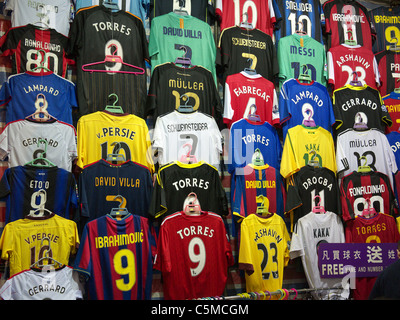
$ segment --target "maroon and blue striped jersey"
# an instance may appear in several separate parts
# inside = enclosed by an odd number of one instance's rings
[[[400,53],[395,51],[385,50],[375,54],[375,56],[378,66],[379,73],[381,78],[381,85],[378,89],[382,97],[387,95],[393,92],[395,88],[398,88],[399,86],[397,81],[399,77],[400,67]]]
[[[86,224],[83,231],[79,248],[74,264],[74,269],[87,277],[87,292],[89,300],[146,300],[151,298],[153,260],[156,250],[155,234],[149,223],[148,219],[130,213],[122,217],[114,218],[108,214],[91,221]]]

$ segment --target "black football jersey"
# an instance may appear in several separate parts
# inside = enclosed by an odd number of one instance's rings
[[[379,73],[381,78],[381,86],[379,87],[379,91],[382,97],[394,91],[394,89],[399,87],[399,83],[397,82],[400,71],[400,53],[389,50],[385,50],[375,54],[375,56],[378,66]]]
[[[378,90],[372,88],[367,85],[359,86],[345,85],[345,86],[334,91],[332,99],[333,101],[333,107],[336,121],[335,128],[337,134],[349,128],[353,128],[356,121],[359,122],[359,116],[360,116],[369,129],[374,128],[385,132],[385,126],[391,126],[392,121]]]
[[[118,96],[117,105],[121,105],[125,112],[144,117],[147,92],[146,81],[146,61],[149,62],[148,48],[145,31],[142,21],[131,13],[121,10],[117,12],[112,12],[102,5],[83,8],[78,11],[71,27],[68,48],[68,53],[76,57],[77,69],[77,94],[80,113],[82,115],[100,110],[104,110],[105,106],[114,102],[107,99],[112,92]],[[107,56],[117,62],[104,62]],[[88,70],[97,70],[92,72],[82,70],[82,65]],[[92,63],[99,63],[95,65],[87,65]],[[112,57],[118,56],[119,60]]]
[[[221,74],[223,74],[223,83],[225,83],[226,77],[229,75],[238,73],[242,71],[246,68],[254,69],[265,78],[273,82],[279,71],[276,49],[270,36],[258,29],[245,29],[238,26],[226,28],[222,31],[219,40],[217,58],[217,66]]]
[[[196,193],[198,199],[202,210],[212,212],[224,216],[228,215],[228,206],[227,197],[218,172],[216,168],[202,161],[191,164],[186,164],[175,161],[160,168],[157,177],[155,184],[149,211],[149,216],[154,218],[165,217],[178,211],[184,211],[184,202],[187,196],[192,192]]]
[[[315,167],[308,165],[306,165],[293,175],[290,178],[287,183],[287,194],[285,210],[287,212],[293,211],[293,224],[295,224],[298,220],[300,218],[312,211],[313,207],[319,203],[319,205],[324,207],[326,211],[330,211],[339,214],[340,209],[339,200],[339,188],[336,176],[334,172],[325,167]],[[314,201],[315,196],[319,196],[320,199],[316,198]]]
[[[159,116],[177,109],[181,105],[189,105],[193,106],[194,110],[198,110],[204,113],[212,116],[217,120],[222,119],[222,106],[220,97],[215,85],[212,73],[202,66],[195,66],[186,68],[176,65],[172,62],[159,65],[155,68],[152,75],[148,94],[146,111],[155,119]]]

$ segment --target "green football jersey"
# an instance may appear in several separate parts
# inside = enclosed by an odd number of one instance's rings
[[[280,39],[277,53],[279,64],[279,79],[280,87],[287,80],[293,78],[298,79],[301,74],[306,73],[311,76],[311,79],[320,83],[326,87],[327,81],[327,65],[326,52],[324,46],[319,42],[307,35],[300,35],[295,33]]]

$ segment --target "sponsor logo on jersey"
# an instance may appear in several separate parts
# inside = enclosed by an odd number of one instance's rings
[[[163,27],[163,34],[172,36],[188,38],[202,39],[202,32],[199,30],[184,29],[180,28],[168,27]]]

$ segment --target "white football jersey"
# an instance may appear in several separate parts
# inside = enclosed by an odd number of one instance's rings
[[[77,156],[77,150],[76,131],[73,126],[59,121],[55,121],[47,123],[41,123],[23,119],[8,123],[0,135],[0,159],[3,160],[8,156],[9,167],[23,165],[41,156],[47,159],[60,168],[71,171],[72,167],[72,162]],[[39,142],[40,138],[47,140],[47,151],[45,148],[45,143]],[[40,164],[40,160],[36,161]]]
[[[48,266],[41,269],[28,269],[14,275],[8,279],[0,289],[0,297],[5,300],[72,300],[83,299],[82,291],[79,282],[79,277],[70,266],[64,266],[60,268],[51,270]]]
[[[220,154],[222,153],[222,135],[215,120],[212,116],[206,114],[199,111],[191,113],[182,113],[175,110],[157,118],[153,133],[153,148],[158,149],[159,155],[159,162],[161,166],[172,161],[176,161],[186,162],[181,160],[184,157],[189,154],[195,157],[197,161],[204,161],[218,169],[219,169]]]
[[[342,288],[341,282],[342,278],[321,278],[318,266],[318,246],[322,243],[345,243],[345,238],[343,225],[338,215],[330,211],[323,213],[317,213],[311,212],[299,219],[296,225],[295,231],[292,236],[290,250],[290,259],[301,257],[304,270],[310,288]],[[347,299],[349,295],[349,290],[346,286],[346,288],[334,290],[317,290],[312,292],[313,298],[322,300],[333,299],[339,300]]]
[[[374,171],[382,172],[388,176],[394,191],[393,175],[398,170],[394,154],[386,136],[382,131],[375,129],[371,129],[362,131],[358,131],[353,129],[347,129],[339,134],[337,137],[337,147],[336,154],[337,170],[339,174],[339,179],[348,174],[354,171],[357,171],[360,165],[367,165]],[[364,156],[366,160],[360,158]]]

